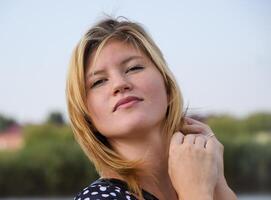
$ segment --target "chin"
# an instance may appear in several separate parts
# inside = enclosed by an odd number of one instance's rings
[[[107,137],[121,137],[125,136],[125,137],[130,135],[133,136],[137,136],[141,133],[146,134],[147,131],[152,129],[156,126],[162,121],[164,117],[164,113],[156,112],[150,112],[144,111],[146,112],[136,112],[121,116],[112,120],[106,120],[111,123],[104,123],[102,128],[101,126],[102,133],[106,133],[108,134],[103,134]]]
[[[115,125],[114,133],[115,131],[116,135],[123,136],[133,135],[133,136],[137,135],[141,133],[143,133],[145,134],[147,130],[149,130],[153,128],[154,124],[157,124],[157,122],[149,119],[142,118],[139,120],[126,120],[125,122],[121,123],[119,123],[117,127]],[[112,129],[111,130],[112,132]]]

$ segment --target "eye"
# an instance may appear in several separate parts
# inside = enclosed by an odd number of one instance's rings
[[[145,67],[138,65],[131,67],[125,72],[128,73],[130,71],[136,71],[141,70]]]
[[[106,79],[102,79],[95,81],[91,86],[91,88],[95,87],[100,85],[106,81]]]

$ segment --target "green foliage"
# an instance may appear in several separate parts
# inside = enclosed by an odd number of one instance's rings
[[[228,139],[232,140],[234,138],[241,137],[245,136],[247,139],[248,135],[254,135],[260,132],[266,132],[271,133],[271,114],[265,113],[256,113],[252,115],[251,115],[246,118],[242,119],[238,119],[232,116],[226,115],[217,116],[213,116],[208,118],[207,123],[218,136],[223,138],[224,139]]]
[[[207,123],[212,129],[219,139],[224,145],[224,155],[225,173],[230,185],[237,191],[242,192],[257,192],[261,191],[266,192],[270,192],[271,180],[271,114],[265,113],[256,113],[243,119],[237,119],[228,115],[208,117]]]
[[[44,143],[56,141],[64,142],[67,141],[73,141],[73,135],[71,130],[69,126],[60,126],[53,124],[46,124],[42,125],[29,125],[25,127],[24,128],[23,132],[26,146]]]
[[[230,142],[224,142],[225,151],[224,154],[224,161],[225,173],[229,184],[235,191],[242,192],[270,192],[271,178],[271,143],[261,144],[251,141],[249,142],[234,143]]]
[[[16,123],[15,120],[0,114],[0,131],[3,131],[10,126]]]
[[[21,150],[17,152],[2,152],[0,155],[0,172],[1,176],[0,183],[0,196],[6,196],[10,195],[17,196],[30,196],[67,195],[73,195],[87,185],[98,176],[93,166],[86,157],[78,145],[73,139],[71,129],[67,126],[58,126],[50,124],[39,126],[28,126],[24,128],[25,142],[25,147]],[[19,183],[21,187],[14,187],[14,183]]]
[[[246,131],[250,133],[253,133],[263,131],[271,132],[271,114],[267,113],[256,113],[249,116],[249,117],[244,120],[246,125]]]
[[[242,132],[243,127],[239,120],[231,116],[225,115],[221,115],[223,116],[211,117],[207,120],[207,122],[214,132],[218,135],[228,135],[229,137],[233,137],[234,135],[234,134]]]
[[[65,124],[65,123],[62,113],[57,111],[53,111],[55,112],[51,112],[48,117],[47,119],[47,123],[58,125],[61,125]]]

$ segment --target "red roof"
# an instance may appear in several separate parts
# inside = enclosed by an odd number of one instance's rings
[[[22,127],[18,125],[13,125],[11,126],[3,132],[0,133],[0,150],[13,150],[18,149],[23,146],[23,142]]]

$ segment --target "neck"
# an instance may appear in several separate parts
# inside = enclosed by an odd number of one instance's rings
[[[142,188],[147,191],[151,193],[155,196],[160,200],[169,199],[177,199],[176,193],[171,183],[168,172],[168,156],[167,145],[165,140],[162,136],[162,132],[154,129],[152,131],[147,133],[141,134],[142,138],[138,137],[135,141],[135,138],[129,140],[124,138],[120,139],[110,140],[111,144],[117,152],[127,160],[134,160],[143,159],[143,165],[141,166],[143,173],[139,178],[139,182]],[[151,172],[153,176],[149,176]],[[118,178],[114,176],[110,177]]]

